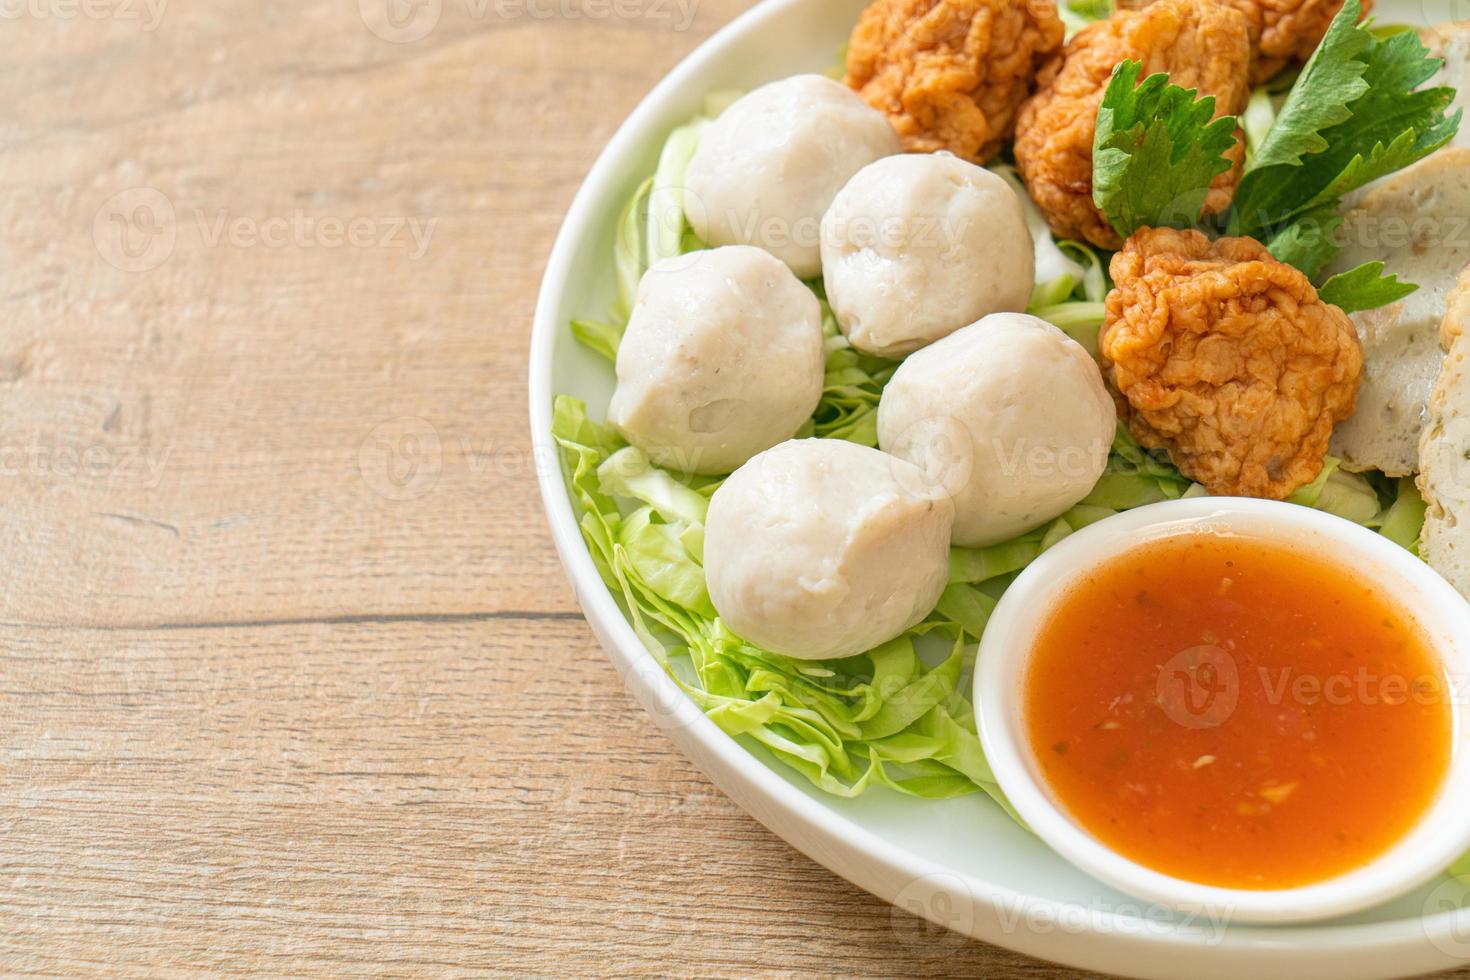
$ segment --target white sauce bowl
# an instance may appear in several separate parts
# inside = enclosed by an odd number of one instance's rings
[[[1212,910],[1235,922],[1286,923],[1326,918],[1373,907],[1437,876],[1470,848],[1470,756],[1465,741],[1470,730],[1470,604],[1424,563],[1384,537],[1345,520],[1300,506],[1261,500],[1204,498],[1166,502],[1134,510],[1086,527],[1047,551],[1010,586],[992,617],[980,647],[973,691],[984,748],[999,784],[1030,827],[1061,856],[1099,880],[1138,897],[1185,911]],[[1038,633],[1065,593],[1102,565],[1149,542],[1201,532],[1264,539],[1338,566],[1383,589],[1386,598],[1414,619],[1443,670],[1453,719],[1449,767],[1438,795],[1404,837],[1368,865],[1307,886],[1269,890],[1228,889],[1179,879],[1141,865],[1106,847],[1066,813],[1045,780],[1027,736],[1024,689],[1026,671]]]

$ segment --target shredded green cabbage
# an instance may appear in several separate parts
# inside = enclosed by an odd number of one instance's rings
[[[1470,852],[1460,858],[1449,868],[1447,873],[1451,876],[1467,884],[1470,884]]]
[[[1420,554],[1421,537],[1427,510],[1427,504],[1419,490],[1416,482],[1411,476],[1397,480],[1394,499],[1384,514],[1379,529],[1381,534],[1415,554]]]
[[[1051,323],[1061,329],[1096,357],[1098,334],[1105,317],[1104,299],[1111,286],[1101,255],[1089,245],[1064,239],[1053,246],[1072,269],[1036,286],[1031,297],[1027,312]],[[1039,232],[1033,228],[1033,235],[1044,235],[1050,243],[1050,233],[1044,224]]]
[[[940,611],[902,636],[858,657],[818,664],[787,659],[742,641],[724,627],[708,599],[701,560],[707,496],[719,482],[711,481],[696,489],[652,464],[607,427],[591,421],[582,402],[561,395],[554,404],[553,434],[561,449],[585,542],[603,579],[624,604],[635,632],[690,698],[726,733],[758,743],[825,792],[851,798],[875,783],[918,797],[943,798],[984,790],[1009,810],[983,757],[970,704],[960,691],[974,659],[972,645],[994,601],[961,581],[948,588],[944,603],[955,615]],[[946,641],[947,654],[931,667],[920,655],[919,641],[930,635]]]
[[[703,566],[704,522],[709,498],[722,480],[673,473],[656,466],[608,427],[591,419],[583,402],[561,395],[554,404],[553,427],[584,539],[600,575],[625,608],[635,633],[695,705],[731,736],[762,747],[824,792],[852,798],[875,784],[919,797],[942,798],[984,791],[1015,817],[983,757],[972,706],[966,696],[976,645],[998,600],[1020,571],[1068,535],[1126,509],[1203,494],[1160,453],[1147,452],[1120,424],[1105,473],[1085,500],[1057,519],[1011,541],[981,549],[953,548],[949,583],[931,616],[907,633],[861,656],[822,663],[791,660],[742,641],[722,624],[706,590]],[[675,131],[661,152],[657,172],[638,187],[619,217],[613,259],[619,292],[608,322],[576,320],[570,326],[577,341],[613,362],[642,272],[657,259],[702,248],[678,207],[678,188],[703,126],[734,99],[720,92],[706,100],[706,115]],[[876,447],[876,412],[881,395],[898,364],[853,350],[840,331],[819,280],[809,283],[821,303],[827,354],[823,398],[800,437],[841,438]],[[1318,479],[1291,499],[1374,528],[1406,548],[1416,549],[1425,507],[1412,481],[1348,474],[1331,458]],[[1054,323],[1094,353],[1109,284],[1103,256],[1085,244],[1054,242],[1061,274],[1036,289],[1031,312]]]
[[[1268,86],[1261,86],[1252,93],[1246,109],[1241,116],[1240,122],[1245,136],[1246,156],[1247,165],[1253,160],[1256,150],[1262,143],[1274,124],[1284,96],[1276,95]]]
[[[1070,39],[1076,32],[1091,23],[1105,19],[1112,13],[1113,5],[1112,0],[1064,0],[1058,6],[1058,14],[1063,23],[1066,38]]]
[[[819,280],[811,284],[820,301],[827,354],[822,398],[809,426],[797,434],[803,437],[839,438],[871,447],[877,447],[877,409],[883,388],[897,368],[898,364],[854,349],[841,332]]]
[[[687,226],[683,185],[685,171],[697,148],[702,131],[707,122],[703,117],[675,130],[670,136],[662,149],[649,194],[649,207],[646,221],[648,238],[645,254],[645,266],[683,253]]]

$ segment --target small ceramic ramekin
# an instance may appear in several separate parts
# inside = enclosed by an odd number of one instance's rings
[[[1470,730],[1470,707],[1464,693],[1470,678],[1470,607],[1449,584],[1415,556],[1372,531],[1331,515],[1291,504],[1246,499],[1196,498],[1151,505],[1110,518],[1072,535],[1044,553],[1010,587],[991,618],[978,654],[974,693],[984,749],[1002,790],[1035,832],[1064,858],[1099,880],[1139,898],[1178,909],[1228,909],[1233,922],[1300,922],[1347,914],[1385,902],[1438,875],[1470,848],[1470,752],[1464,742]],[[1453,722],[1449,768],[1440,792],[1413,828],[1385,853],[1360,868],[1315,884],[1276,890],[1249,890],[1215,887],[1172,877],[1139,864],[1104,846],[1065,812],[1047,785],[1026,734],[1023,686],[1036,635],[1063,595],[1099,566],[1147,543],[1174,536],[1201,533],[1267,539],[1336,564],[1382,587],[1387,597],[1414,618],[1444,669]]]

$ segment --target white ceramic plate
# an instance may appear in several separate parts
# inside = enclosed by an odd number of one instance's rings
[[[1077,967],[1142,977],[1269,978],[1401,976],[1470,964],[1470,890],[1446,878],[1386,906],[1329,923],[1277,928],[1228,924],[1206,909],[1193,916],[1166,914],[1113,891],[1073,868],[979,794],[945,802],[919,801],[876,789],[851,802],[825,796],[768,757],[728,737],[689,704],[642,646],[600,579],[582,542],[550,435],[552,398],[558,392],[581,397],[599,417],[613,389],[609,366],[574,342],[567,325],[574,316],[601,317],[613,300],[612,229],[624,200],[649,172],[666,133],[698,112],[707,91],[746,88],[792,74],[829,68],[863,5],[863,0],[766,0],[713,37],[659,84],[618,131],[576,197],[550,257],[536,311],[530,363],[530,416],[539,480],[553,535],[589,623],[633,693],[683,751],[748,812],[801,851],[859,886],[910,912],[977,939]],[[1454,17],[1456,0],[1378,0],[1378,22],[1435,23]],[[894,941],[932,951],[958,939],[895,914]]]

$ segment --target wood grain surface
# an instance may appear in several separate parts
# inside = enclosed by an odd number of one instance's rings
[[[748,4],[743,0],[632,4],[621,17],[560,0],[418,0],[384,18],[384,0],[27,0],[4,7],[1,123],[0,544],[0,973],[150,975],[199,971],[268,973],[1070,976],[1069,972],[925,928],[796,854],[722,797],[633,704],[583,622],[549,543],[529,462],[524,369],[535,288],[559,220],[596,153],[633,105],[683,54]]]

